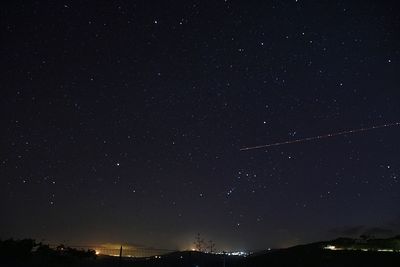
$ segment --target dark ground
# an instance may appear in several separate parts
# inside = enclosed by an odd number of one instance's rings
[[[226,258],[225,266],[239,267],[246,266],[255,266],[253,267],[269,266],[273,267],[278,266],[305,266],[309,267],[314,266],[330,266],[334,267],[353,266],[400,266],[400,253],[365,252],[355,251],[336,251],[314,250],[292,250],[281,250],[255,256],[250,256],[245,258],[231,257]],[[204,266],[215,267],[224,266],[223,261],[223,256],[213,255],[207,255],[188,252],[184,252],[159,259],[133,261],[125,261],[121,266],[161,266],[165,267],[180,266]],[[110,262],[107,264],[105,260],[101,266],[117,266]],[[179,256],[183,256],[182,260]]]
[[[74,267],[109,267],[113,266],[122,267],[148,267],[152,266],[163,267],[179,266],[184,267],[206,266],[210,267],[225,266],[230,267],[287,266],[305,266],[309,267],[316,266],[332,267],[361,266],[365,267],[374,266],[400,266],[400,252],[387,252],[347,250],[337,251],[326,250],[322,249],[324,242],[294,247],[286,249],[255,253],[247,257],[240,257],[217,255],[191,251],[183,252],[177,252],[165,255],[160,258],[122,258],[107,256],[96,256],[94,251],[82,251],[66,248],[52,249],[45,245],[37,244],[32,240],[21,240],[19,241],[1,241],[0,254],[0,266],[9,267],[48,267],[52,266],[57,267],[71,266]]]

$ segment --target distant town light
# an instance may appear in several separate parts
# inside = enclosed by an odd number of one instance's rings
[[[394,250],[392,249],[379,249],[376,251],[383,252],[394,252]]]
[[[341,250],[341,248],[337,248],[337,247],[332,245],[328,245],[324,247],[324,249],[331,250]]]

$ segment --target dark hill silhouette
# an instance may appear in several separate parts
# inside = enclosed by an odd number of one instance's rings
[[[165,267],[180,266],[185,267],[202,266],[215,267],[219,266],[234,267],[266,267],[305,266],[310,267],[325,266],[332,267],[361,266],[365,267],[380,266],[400,266],[400,236],[386,239],[371,239],[365,238],[361,239],[341,238],[329,241],[318,242],[305,245],[300,245],[284,249],[279,249],[254,253],[246,257],[230,256],[191,251],[175,252],[160,256],[143,258],[121,258],[109,256],[97,256],[93,250],[79,250],[66,247],[61,245],[54,249],[30,239],[0,241],[0,266],[9,267],[27,266],[25,267],[47,266],[62,267],[66,266],[79,267],[109,267],[113,266],[126,267],[145,267],[156,266]],[[338,250],[325,249],[329,246]],[[391,251],[380,251],[378,250],[390,250]]]

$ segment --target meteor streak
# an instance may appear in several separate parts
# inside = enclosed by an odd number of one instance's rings
[[[368,131],[370,130],[382,128],[394,126],[400,126],[400,122],[395,122],[397,123],[392,123],[375,126],[364,128],[355,129],[349,130],[333,133],[322,135],[304,138],[274,143],[269,144],[250,147],[245,147],[240,149],[240,151],[244,151],[263,148],[277,146],[296,143],[300,143],[310,141],[316,140],[333,137],[341,135],[351,134],[354,133]]]

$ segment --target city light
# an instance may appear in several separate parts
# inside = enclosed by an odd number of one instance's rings
[[[400,252],[400,251],[399,251],[392,249],[373,248],[369,248],[361,247],[363,248],[357,247],[340,247],[340,248],[333,245],[328,245],[324,247],[324,249],[329,250],[337,251],[338,250],[345,250],[358,251],[369,252],[367,251],[384,252]]]
[[[232,252],[216,252],[211,254],[215,254],[222,255],[225,254],[223,255],[234,256],[238,256],[245,257],[249,255],[249,253],[248,252],[240,251],[236,251]]]
[[[330,245],[328,245],[324,247],[324,249],[331,250],[344,250],[341,248],[337,248],[336,246]]]
[[[391,249],[379,249],[376,251],[383,252],[395,252],[395,250]]]

